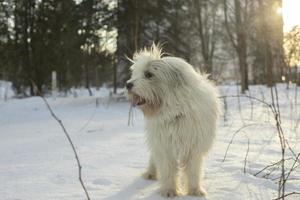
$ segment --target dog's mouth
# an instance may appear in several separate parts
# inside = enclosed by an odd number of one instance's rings
[[[130,99],[133,106],[141,106],[145,104],[146,104],[146,99],[136,94],[131,92],[130,95]]]
[[[152,117],[158,115],[160,110],[161,104],[160,98],[159,100],[158,97],[156,101],[151,101],[151,100],[137,94],[137,93],[130,91],[128,91],[128,97],[132,107],[137,107],[143,112],[146,117]]]

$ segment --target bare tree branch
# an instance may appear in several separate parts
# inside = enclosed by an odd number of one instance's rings
[[[286,194],[282,196],[275,199],[272,200],[278,200],[283,199],[288,196],[293,195],[300,195],[300,192],[293,192]]]
[[[88,192],[84,183],[82,179],[82,175],[81,171],[82,167],[77,152],[70,136],[67,131],[62,122],[53,111],[47,100],[46,100],[38,89],[37,86],[33,80],[31,80],[33,86],[37,95],[41,97],[48,109],[51,114],[52,117],[58,122],[62,129],[64,133],[68,140],[68,141],[71,146],[77,162],[79,179],[81,185],[84,191],[87,198],[87,200],[91,200],[90,199]]]
[[[255,124],[249,124],[244,126],[240,128],[236,131],[234,133],[232,136],[232,137],[229,143],[225,152],[225,154],[222,161],[223,162],[226,160],[227,154],[230,147],[233,142],[234,139],[237,134],[242,130],[248,127],[253,126],[260,125],[257,123],[253,123]]]
[[[278,165],[283,161],[281,160],[272,164],[268,165],[262,169],[258,172],[253,175],[256,176],[261,173],[265,170],[271,167]]]
[[[246,173],[246,169],[247,161],[249,151],[250,141],[248,137],[247,148],[247,149],[244,161],[244,173]]]
[[[299,162],[300,152],[297,157],[289,171],[285,177],[285,179],[284,179],[282,184],[280,188],[281,190],[282,188],[285,184],[289,177],[292,171],[296,168],[295,165],[297,162],[298,160]]]

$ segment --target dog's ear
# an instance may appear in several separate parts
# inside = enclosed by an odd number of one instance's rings
[[[177,86],[182,86],[186,83],[183,75],[181,71],[177,68],[171,65],[172,67],[172,69],[171,70],[174,77],[174,78],[175,83],[173,83]]]
[[[161,60],[154,60],[149,63],[150,68],[151,68],[155,71],[159,71],[155,74],[160,75],[161,75],[161,79],[165,81],[167,83],[172,85],[173,86],[178,87],[176,86],[181,86],[186,83],[183,75],[181,71],[177,68],[169,63],[165,61],[160,59]]]

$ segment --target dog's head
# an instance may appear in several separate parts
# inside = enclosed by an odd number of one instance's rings
[[[146,117],[151,117],[159,114],[160,109],[170,101],[169,97],[172,92],[183,82],[180,71],[165,60],[161,58],[162,54],[160,47],[153,44],[150,49],[145,49],[135,54],[132,60],[131,60],[133,64],[130,68],[132,72],[131,78],[127,81],[126,86],[129,95],[129,99],[134,107],[135,106],[141,109]]]

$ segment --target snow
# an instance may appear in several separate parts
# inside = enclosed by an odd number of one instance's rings
[[[93,200],[103,199],[110,200],[142,199],[155,200],[163,199],[158,193],[158,182],[141,179],[141,175],[146,168],[149,154],[145,142],[143,117],[139,110],[134,110],[133,117],[133,125],[127,126],[129,105],[126,101],[118,101],[114,98],[110,98],[108,89],[101,88],[93,97],[89,97],[87,92],[79,92],[76,98],[71,95],[66,97],[46,98],[54,111],[63,122],[67,130],[71,136],[78,152],[82,166],[82,177]],[[48,200],[52,199],[75,200],[85,199],[84,193],[78,181],[78,170],[72,150],[59,125],[51,116],[41,98],[37,97],[22,99],[8,99],[6,102],[0,99],[0,200],[32,200],[39,199]],[[263,178],[264,172],[254,177],[255,173],[280,159],[280,146],[273,117],[266,107],[261,103],[253,101],[253,107],[247,98],[240,98],[241,111],[239,113],[238,98],[226,98],[227,106],[226,118],[221,117],[218,131],[218,135],[214,147],[206,160],[204,168],[204,186],[208,192],[207,199],[226,199],[230,200],[251,199],[271,199],[277,197],[277,181],[272,179],[277,178],[280,174],[279,170],[272,173],[268,179]],[[287,138],[291,147],[296,153],[300,152],[299,139],[299,129],[294,130],[300,113],[299,102],[295,102],[295,85],[286,91],[285,85],[278,85],[279,103],[281,109],[282,125]],[[290,175],[290,179],[287,183],[287,192],[299,191],[300,185],[300,171],[298,166]],[[270,89],[263,86],[251,86],[251,95],[270,102]],[[237,86],[220,86],[221,95],[237,94]],[[244,161],[248,146],[249,139],[249,151],[247,159],[246,173],[244,173]],[[200,198],[189,196],[182,196],[175,199],[190,200]],[[229,148],[225,161],[222,162],[230,140],[236,134]],[[294,163],[290,158],[287,162],[287,170]],[[299,196],[292,195],[287,199],[299,199]],[[291,152],[287,151],[287,158],[292,157]],[[237,132],[242,126],[248,126]]]
[[[8,98],[12,98],[13,94],[14,94],[12,88],[12,83],[7,81],[1,81],[0,79],[0,100],[3,99],[3,100],[7,100]]]

